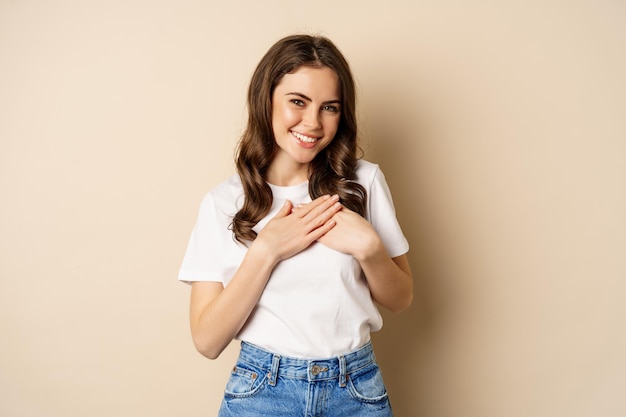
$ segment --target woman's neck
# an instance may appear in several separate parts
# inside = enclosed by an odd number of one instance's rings
[[[277,164],[272,164],[268,169],[266,179],[271,184],[281,186],[289,186],[298,185],[308,181],[309,164],[295,164],[289,167],[281,166],[277,166]]]

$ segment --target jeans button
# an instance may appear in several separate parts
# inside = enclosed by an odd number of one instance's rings
[[[312,374],[315,376],[317,376],[321,371],[321,367],[317,365],[314,365],[311,370]]]

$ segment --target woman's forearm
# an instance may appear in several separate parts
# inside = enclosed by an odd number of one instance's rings
[[[242,263],[228,285],[224,288],[221,283],[209,282],[197,282],[192,285],[190,320],[193,340],[197,350],[205,356],[212,359],[217,358],[225,348],[234,338],[246,322],[262,293],[276,262],[253,245],[248,251]]]
[[[409,307],[413,299],[413,283],[411,271],[406,255],[390,258],[381,242],[378,240],[374,245],[373,250],[366,254],[364,254],[358,259],[366,277],[373,299],[379,304],[393,312],[399,313]]]

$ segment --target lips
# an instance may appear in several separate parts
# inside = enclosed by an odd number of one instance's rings
[[[291,134],[295,137],[302,142],[312,144],[316,142],[319,138],[307,136],[300,133],[294,131],[290,131]]]

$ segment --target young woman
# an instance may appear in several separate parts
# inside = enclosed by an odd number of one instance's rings
[[[354,82],[347,62],[331,41],[322,37],[293,35],[276,42],[261,60],[252,77],[248,94],[249,121],[238,148],[237,173],[204,196],[179,275],[180,281],[191,282],[190,320],[193,342],[200,353],[214,360],[234,338],[241,341],[241,352],[227,385],[219,416],[362,416],[392,416],[388,398],[370,343],[370,333],[383,327],[376,303],[398,313],[412,302],[412,277],[406,255],[409,246],[396,220],[392,199],[383,175],[377,165],[358,159]]]

